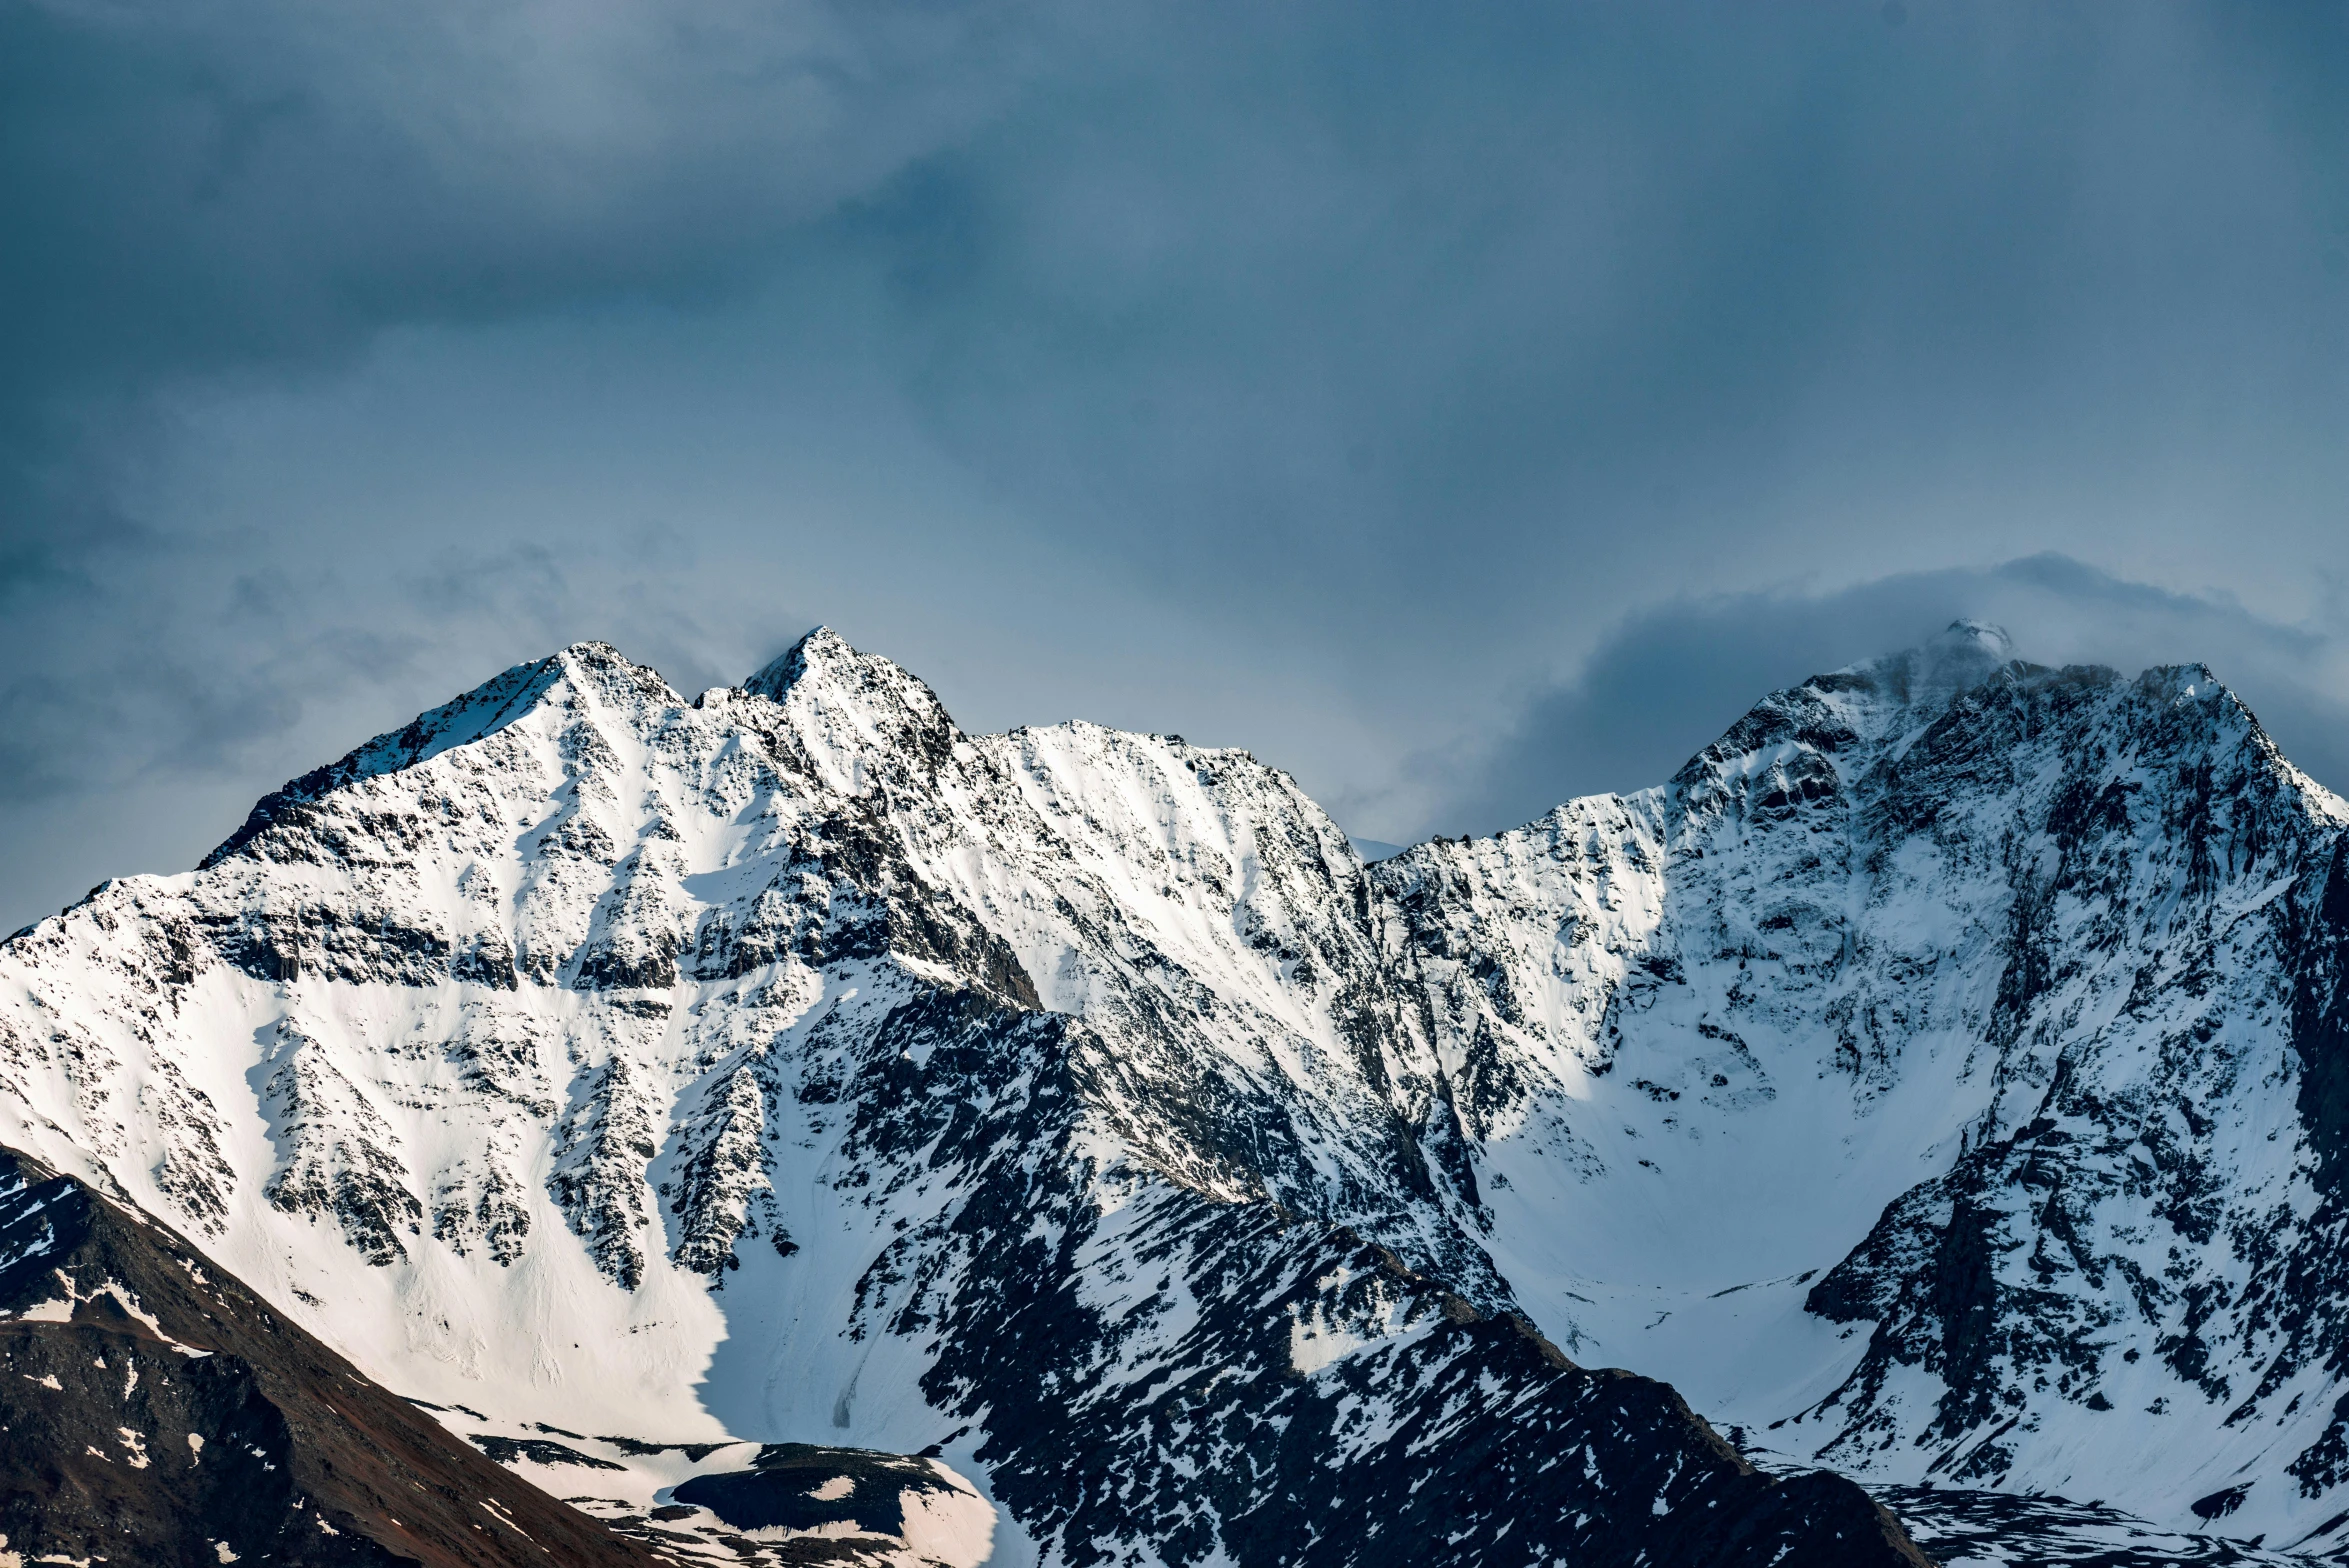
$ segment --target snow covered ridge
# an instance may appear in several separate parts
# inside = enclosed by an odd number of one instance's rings
[[[1498,839],[1423,845],[1371,866],[1287,777],[1244,754],[1079,725],[970,737],[913,677],[820,631],[745,684],[690,701],[597,643],[522,667],[272,795],[197,873],[120,881],[0,947],[0,1137],[188,1230],[215,1260],[392,1388],[489,1421],[677,1443],[810,1443],[937,1455],[997,1505],[996,1559],[1254,1561],[1561,1552],[1842,1551],[1901,1561],[1897,1532],[1848,1485],[1760,1478],[1655,1384],[1575,1367],[1611,1363],[1667,1379],[1734,1438],[1874,1481],[2063,1491],[2186,1528],[2334,1543],[2349,1503],[2331,1363],[2349,1317],[2338,1278],[2339,1002],[2349,911],[2340,804],[2293,771],[2207,671],[2041,670],[1969,626],[1931,646],[1777,693],[1659,790],[1579,801]]]
[[[1658,1384],[1574,1368],[1522,1320],[1484,1250],[1474,1168],[1401,933],[1341,832],[1282,775],[1242,754],[1083,726],[966,737],[913,678],[821,631],[742,687],[686,701],[606,646],[585,644],[516,671],[277,793],[195,874],[121,881],[0,948],[0,1136],[189,1231],[216,1262],[400,1392],[473,1419],[675,1445],[745,1440],[935,1453],[996,1506],[995,1559],[1241,1561],[1572,1550],[1757,1563],[1831,1543],[1854,1563],[1910,1560],[1890,1519],[1848,1483],[1757,1475]]]

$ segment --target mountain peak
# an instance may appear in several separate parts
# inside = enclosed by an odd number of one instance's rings
[[[852,665],[864,657],[828,626],[819,624],[805,634],[783,653],[767,663],[745,681],[743,689],[778,701],[812,669]]]
[[[918,677],[884,656],[860,651],[827,626],[818,625],[748,679],[743,690],[786,704],[794,693],[804,693],[820,705],[849,701],[865,707],[877,701],[884,706],[909,708],[926,716],[944,717],[935,695]]]
[[[1943,702],[1977,686],[2015,660],[2012,639],[2003,628],[1982,620],[1961,617],[1920,646],[1852,664],[1822,679],[1835,686],[1855,685],[1890,696],[1898,706]]]
[[[1963,618],[1956,620],[1926,644],[1901,656],[1908,664],[1909,701],[1950,698],[1981,683],[2014,658],[2012,640],[2004,629],[1985,621]]]
[[[1942,657],[1987,657],[2000,663],[2013,658],[2013,642],[2005,629],[1991,622],[1960,617],[1924,646],[1926,651]]]
[[[884,754],[918,754],[934,760],[950,748],[957,732],[942,705],[922,680],[883,656],[861,652],[828,627],[819,625],[748,679],[743,690],[781,705],[792,715],[791,724],[827,779],[836,784],[866,776],[858,759]]]
[[[401,771],[452,747],[466,744],[501,727],[528,710],[566,676],[590,664],[620,659],[616,651],[601,643],[579,643],[550,657],[516,665],[463,695],[417,716],[401,729],[376,736],[336,761],[290,781],[257,803],[242,826],[200,862],[207,869],[238,852],[290,810],[364,778]]]

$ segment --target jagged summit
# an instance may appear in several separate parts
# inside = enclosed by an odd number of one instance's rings
[[[743,690],[781,706],[803,754],[831,785],[859,795],[933,775],[945,764],[960,733],[930,687],[886,657],[860,652],[827,627],[819,626],[749,679]]]
[[[402,772],[451,749],[471,744],[504,728],[566,690],[600,693],[604,700],[658,706],[682,701],[655,670],[633,663],[609,643],[593,640],[575,643],[545,658],[516,665],[450,702],[423,713],[401,729],[376,736],[334,762],[291,781],[258,802],[245,823],[198,865],[205,870],[243,849],[271,825],[328,794],[372,777]]]
[[[2000,663],[2013,656],[2011,638],[2004,628],[1994,623],[1961,616],[1933,640],[1936,647],[1965,646],[1979,648]]]
[[[780,702],[790,688],[812,667],[855,665],[865,658],[828,626],[819,625],[806,633],[784,652],[763,666],[743,683],[743,690]]]
[[[786,705],[797,690],[819,691],[821,700],[875,700],[944,714],[934,694],[918,677],[884,656],[860,651],[827,626],[817,626],[747,679],[741,690]]]
[[[2076,723],[2091,710],[2101,714],[2100,756],[2120,751],[2153,761],[2248,766],[2286,778],[2321,816],[2335,813],[2312,782],[2288,765],[2242,701],[2202,664],[2154,666],[2131,678],[2105,665],[2045,666],[2016,657],[2004,631],[1986,623],[1961,619],[1925,645],[1846,666],[1768,695],[1674,775],[1670,787],[1683,806],[1704,821],[1732,796],[1749,793],[1773,807],[1787,800],[1851,802],[1890,785],[1902,796],[2016,783],[2016,767],[2039,752],[2029,744],[2043,728]]]
[[[741,688],[774,702],[782,702],[782,697],[812,664],[828,662],[854,662],[857,652],[839,632],[829,627],[815,627],[765,664]]]
[[[590,639],[573,643],[555,654],[511,667],[456,699],[423,713],[402,728],[376,736],[336,761],[291,781],[258,803],[246,822],[199,864],[204,870],[243,850],[268,828],[321,797],[369,778],[397,773],[502,730],[550,700],[570,712],[596,707],[651,711],[684,706],[684,700],[652,667],[636,664],[608,642]],[[861,654],[828,628],[819,626],[747,680],[742,690],[785,705],[795,687],[809,687],[813,721],[807,739],[824,751],[832,750],[839,727],[873,736],[886,728],[901,742],[915,731],[932,740],[947,720],[928,687],[883,657]]]

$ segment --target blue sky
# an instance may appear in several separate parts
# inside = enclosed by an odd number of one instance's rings
[[[972,728],[1082,717],[1248,748],[1289,768],[1355,832],[1389,841],[1507,826],[1572,793],[1656,782],[1768,687],[1925,637],[1959,613],[2002,619],[2033,658],[2211,663],[2318,776],[2348,787],[2349,13],[2336,5],[1902,4],[1498,6],[736,3],[27,0],[0,10],[0,312],[0,929],[56,908],[105,875],[186,867],[266,789],[514,662],[602,636],[691,690],[737,679],[817,621],[923,674]]]

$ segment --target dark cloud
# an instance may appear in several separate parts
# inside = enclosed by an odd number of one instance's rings
[[[2028,590],[2184,659],[2255,627],[2315,627],[2291,692],[2334,690],[2325,574],[2349,571],[2349,109],[2339,8],[1906,4],[1897,28],[1878,5],[1235,5],[759,3],[26,0],[0,14],[0,333],[0,923],[31,915],[106,873],[190,862],[262,790],[501,667],[582,635],[609,637],[690,687],[735,678],[817,619],[904,660],[980,726],[1078,715],[1256,748],[1381,839],[1505,818],[1692,744],[1760,687],[1727,688],[1734,658],[1660,651],[1678,616],[1701,642],[1745,616],[1786,679],[1922,635],[1968,583],[2020,595],[2060,550],[2082,579]],[[1490,757],[1532,700],[1542,713],[1486,785],[1455,759]],[[1803,606],[1841,606],[1846,635],[1801,641]],[[2240,613],[2127,610],[2136,592]]]
[[[17,389],[135,385],[156,374],[296,363],[349,354],[389,323],[487,320],[631,292],[693,299],[741,287],[785,235],[986,120],[1021,85],[1028,58],[1056,28],[1047,7],[716,3],[689,8],[371,0],[331,7],[248,0],[191,8],[140,0],[92,4],[13,5],[0,14],[0,177],[21,214],[39,214],[0,253]]]
[[[1044,145],[1065,122],[1018,115],[921,172],[918,201],[952,220],[897,228],[954,243],[956,264],[919,270],[925,402],[956,451],[1039,511],[1086,522],[1165,590],[1253,619],[1279,612],[1316,640],[1364,610],[1416,620],[1432,605],[1478,602],[1472,637],[1515,638],[1552,615],[1577,574],[1620,578],[1676,548],[1764,577],[1818,568],[1817,543],[1841,533],[1869,569],[1897,565],[1869,534],[1903,533],[1920,494],[2041,515],[1978,520],[1992,559],[2052,530],[2081,553],[2149,492],[2275,441],[2300,447],[2343,408],[2344,299],[2320,278],[2325,214],[2349,196],[2325,151],[2344,124],[2279,120],[2235,74],[2202,71],[2199,17],[2172,10],[2113,27],[2064,10],[1925,9],[1897,36],[1859,9],[1635,11],[1556,7],[1479,28],[1303,30],[1260,41],[1249,65],[1282,90],[1256,93],[1179,51],[1143,80],[1118,81],[1080,153]],[[2087,480],[2107,487],[2106,517],[2056,520],[2044,492]],[[1174,135],[1203,96],[1215,106],[1208,134]]]

